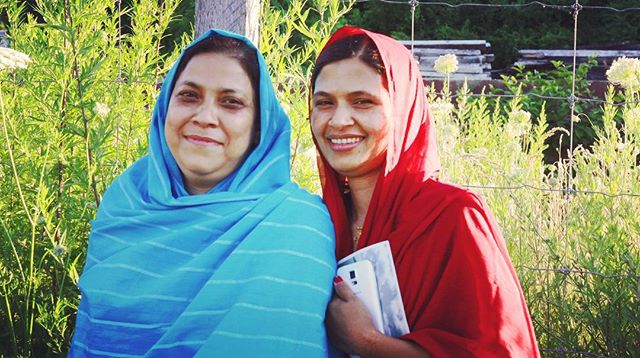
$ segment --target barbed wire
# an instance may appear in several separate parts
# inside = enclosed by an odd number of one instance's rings
[[[543,192],[553,192],[571,195],[583,194],[594,195],[600,195],[612,198],[625,197],[640,198],[640,193],[611,193],[599,191],[571,189],[567,188],[543,188],[528,184],[524,184],[500,186],[483,185],[465,184],[458,184],[461,186],[471,189],[505,190],[513,190],[530,189]]]
[[[607,274],[600,272],[587,270],[583,270],[563,268],[553,268],[531,267],[523,265],[520,265],[515,268],[533,271],[546,272],[558,273],[567,276],[571,274],[587,275],[591,275],[596,276],[607,279],[640,279],[640,275],[630,274]]]
[[[474,93],[464,94],[450,94],[451,98],[464,97],[466,96],[471,97],[503,98],[513,98],[532,97],[542,99],[569,101],[573,100],[577,102],[595,103],[606,104],[618,107],[636,104],[640,104],[640,100],[636,101],[631,101],[611,102],[605,99],[580,97],[576,96],[572,98],[571,96],[567,97],[545,95],[533,92],[525,92],[527,93],[515,94],[478,94]]]
[[[622,358],[618,356],[606,356],[598,354],[591,352],[571,350],[569,350],[562,348],[540,348],[540,351],[546,353],[555,353],[560,354],[563,358],[565,354],[579,354],[584,356],[588,356],[602,358]]]
[[[573,99],[569,97],[546,95],[533,92],[527,92],[519,94],[471,93],[455,93],[448,95],[453,99],[460,97],[468,97],[479,98],[483,97],[488,98],[525,98],[529,97],[549,100],[568,101]],[[640,104],[640,100],[634,101],[629,101],[613,102],[600,98],[591,98],[575,96],[573,100],[579,102],[605,104],[617,107]],[[157,86],[162,83],[154,83],[140,80],[130,81],[122,79],[111,79],[109,80],[97,80],[94,82],[103,83],[109,83],[133,85],[140,85]],[[20,81],[5,80],[0,80],[1,84],[10,84],[20,86],[24,85],[24,82]],[[56,80],[29,80],[30,83],[54,83],[59,82]],[[277,85],[279,83],[275,82],[273,83]]]
[[[92,82],[99,83],[113,83],[118,85],[122,84],[133,85],[143,85],[156,86],[162,83],[154,83],[150,81],[135,80],[121,79],[99,79]],[[0,80],[0,83],[5,83],[14,85],[19,86],[23,86],[27,81],[19,81],[3,79],[4,80]],[[27,82],[32,83],[40,83],[44,84],[53,83],[59,83],[60,81],[55,79],[47,80],[31,80],[31,79]]]
[[[474,7],[483,8],[513,8],[511,9],[525,8],[537,6],[545,8],[570,11],[574,11],[574,5],[569,5],[548,3],[540,1],[532,1],[520,4],[487,4],[470,2],[466,3],[451,3],[443,1],[415,1],[419,5],[429,5],[442,6],[452,8]],[[627,12],[640,11],[640,7],[636,7],[618,8],[610,6],[590,5],[580,5],[580,10],[605,10],[617,12]],[[412,1],[402,0],[357,0],[356,3],[369,2],[379,2],[392,4],[411,5]]]

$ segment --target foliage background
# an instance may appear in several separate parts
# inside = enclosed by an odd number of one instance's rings
[[[28,4],[0,0],[0,9],[15,48],[30,55],[34,62],[28,69],[0,73],[0,356],[61,356],[68,349],[79,296],[76,284],[83,264],[90,224],[102,194],[113,178],[146,152],[147,127],[160,80],[178,54],[173,49],[183,48],[192,30],[172,30],[172,17],[178,6],[177,0],[127,0],[118,6],[97,0],[32,1]],[[505,78],[507,91],[516,96],[492,98],[472,96],[464,86],[458,93],[427,88],[439,136],[443,180],[469,186],[483,194],[500,222],[529,305],[544,356],[640,356],[640,184],[640,122],[639,93],[610,88],[606,103],[589,115],[598,121],[586,121],[597,137],[591,148],[577,147],[570,158],[544,161],[550,137],[555,135],[553,151],[567,143],[567,130],[548,124],[548,108],[561,105],[518,96],[529,85],[545,86],[551,91],[566,91],[566,69],[556,75],[543,78],[526,73]],[[283,6],[263,7],[263,35],[260,44],[279,90],[279,96],[292,121],[292,176],[307,189],[318,192],[314,150],[308,127],[306,86],[312,61],[332,30],[344,21],[350,5],[339,0],[293,1]],[[183,39],[167,37],[174,31],[186,31]],[[588,112],[586,107],[577,107],[580,114]]]

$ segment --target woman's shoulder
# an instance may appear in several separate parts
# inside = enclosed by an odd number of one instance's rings
[[[119,182],[130,182],[138,186],[147,180],[147,168],[149,163],[149,157],[145,155],[137,160],[115,177],[111,183],[109,184],[109,188],[119,185]]]
[[[308,244],[312,241],[323,247],[330,243],[332,251],[335,243],[334,227],[329,213],[322,199],[316,195],[311,194],[305,190],[300,188],[295,184],[288,184],[277,190],[280,194],[284,194],[284,199],[279,199],[279,205],[271,213],[268,220],[277,222],[276,226],[278,230],[285,230],[289,238],[293,238],[303,236],[306,240],[301,240]]]
[[[320,196],[311,193],[294,183],[283,186],[280,190],[287,194],[283,204],[289,209],[296,210],[300,210],[300,213],[305,215],[312,214],[319,214],[325,216],[330,219],[330,216],[327,208],[324,202]]]
[[[474,192],[467,188],[457,185],[430,179],[423,183],[422,189],[417,197],[423,200],[428,200],[434,202],[444,202],[452,209],[461,209],[467,207],[472,207],[480,209],[484,208],[486,205],[483,198],[479,194]]]

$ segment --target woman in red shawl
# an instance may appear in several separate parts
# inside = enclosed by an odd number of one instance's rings
[[[346,353],[369,357],[409,357],[413,356],[452,357],[538,357],[539,353],[526,303],[497,224],[484,201],[477,195],[467,190],[437,181],[439,166],[432,117],[424,95],[422,78],[413,58],[402,44],[383,35],[352,27],[343,27],[332,36],[317,60],[312,77],[312,91],[310,121],[315,142],[320,153],[319,165],[324,198],[335,224],[338,260],[365,246],[386,240],[390,243],[410,332],[399,338],[386,336],[376,330],[366,309],[339,276],[335,280],[335,294],[328,308],[326,322],[332,344]]]

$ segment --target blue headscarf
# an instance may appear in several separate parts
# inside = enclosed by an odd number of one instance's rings
[[[335,267],[333,226],[325,206],[320,199],[305,192],[290,181],[289,164],[290,127],[288,119],[278,102],[263,58],[256,49],[260,72],[259,88],[260,108],[260,141],[237,169],[204,195],[189,195],[185,189],[180,170],[168,147],[164,133],[166,115],[178,65],[184,56],[184,52],[166,77],[154,109],[149,141],[149,152],[114,180],[105,194],[92,228],[84,271],[78,284],[82,294],[70,356],[204,356],[326,356],[327,345],[323,322],[325,309],[331,294]],[[253,45],[245,37],[219,30],[210,30],[191,45],[213,36],[225,36],[241,40],[253,49]]]

